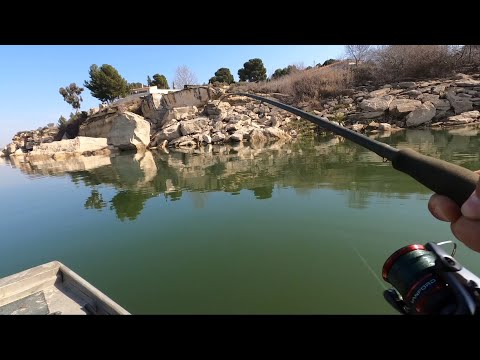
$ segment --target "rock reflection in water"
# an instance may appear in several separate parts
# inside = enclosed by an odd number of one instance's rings
[[[264,148],[254,148],[240,143],[233,146],[221,145],[209,145],[199,149],[182,149],[118,155],[111,158],[107,156],[77,157],[63,162],[50,159],[39,162],[29,163],[16,157],[12,159],[12,165],[29,174],[52,175],[68,174],[75,183],[82,183],[92,188],[91,194],[84,204],[85,208],[100,211],[111,208],[120,220],[134,220],[142,211],[148,199],[161,195],[168,201],[176,201],[187,192],[196,208],[203,208],[208,201],[208,192],[220,191],[238,194],[243,190],[249,190],[258,201],[272,198],[276,187],[294,189],[296,193],[307,197],[313,189],[325,188],[348,193],[348,206],[360,209],[367,207],[371,196],[400,198],[418,194],[425,196],[432,192],[395,170],[377,155],[337,136],[329,135],[316,140],[302,141],[287,144],[278,142]],[[450,131],[407,130],[395,133],[391,137],[380,140],[399,148],[410,147],[424,154],[454,162],[471,169],[480,169],[480,163],[477,151],[480,141],[479,137],[470,137]],[[99,185],[113,187],[116,191],[108,207]]]

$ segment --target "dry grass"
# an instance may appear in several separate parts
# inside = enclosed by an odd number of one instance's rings
[[[250,91],[260,93],[281,93],[291,95],[295,101],[317,100],[326,97],[341,95],[349,92],[348,88],[351,81],[351,71],[345,67],[335,64],[333,65],[301,71],[297,71],[275,80],[265,82],[253,83],[240,83],[235,86],[235,91]]]
[[[351,86],[365,84],[371,82],[376,84],[433,78],[446,77],[465,68],[476,70],[480,69],[480,46],[422,45],[386,45],[373,48],[364,57],[369,61],[361,62],[356,66],[349,67],[342,61],[323,67],[306,70],[294,71],[287,75],[275,80],[256,83],[242,83],[234,85],[234,91],[265,93],[281,93],[292,96],[294,102],[319,100],[340,95],[349,95]]]

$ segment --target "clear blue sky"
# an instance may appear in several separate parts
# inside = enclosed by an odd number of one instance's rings
[[[88,71],[91,64],[109,64],[115,67],[128,82],[139,82],[146,83],[147,76],[157,73],[164,74],[171,85],[177,66],[186,65],[195,73],[200,83],[208,83],[209,78],[221,67],[229,68],[237,81],[237,72],[247,60],[254,58],[262,58],[269,77],[275,69],[302,62],[306,66],[321,63],[328,59],[342,57],[344,50],[344,45],[208,45],[161,45],[134,46],[124,45],[119,46],[101,45],[45,46],[41,45],[29,46],[7,46],[1,45],[0,51],[0,148],[9,143],[14,134],[21,130],[31,130],[50,123],[56,123],[61,115],[68,116],[72,110],[64,101],[58,90],[73,82],[83,86],[84,81],[89,80]],[[86,88],[82,95],[83,99],[81,110],[87,110],[98,105],[99,101],[91,96]]]

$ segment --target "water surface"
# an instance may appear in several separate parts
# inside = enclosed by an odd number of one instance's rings
[[[431,191],[404,174],[395,170],[378,156],[350,142],[331,135],[292,144],[275,144],[266,148],[256,149],[246,146],[210,146],[200,151],[155,152],[142,155],[126,154],[112,158],[90,157],[67,163],[46,162],[33,165],[17,161],[0,164],[0,210],[1,214],[0,277],[53,260],[60,260],[132,313],[145,314],[395,314],[383,298],[382,291],[389,285],[380,278],[384,261],[397,249],[408,244],[453,240],[448,224],[435,220],[426,209]],[[462,131],[407,130],[379,139],[399,148],[410,147],[424,154],[448,160],[473,170],[480,169],[478,130],[471,129]],[[460,244],[457,258],[473,272],[480,274],[480,256]]]

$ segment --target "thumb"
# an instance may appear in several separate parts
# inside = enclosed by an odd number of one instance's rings
[[[464,204],[462,205],[461,210],[462,214],[466,217],[470,219],[476,220],[480,220],[480,180],[477,184],[476,188],[474,191]],[[480,173],[480,171],[477,171],[477,173]]]

